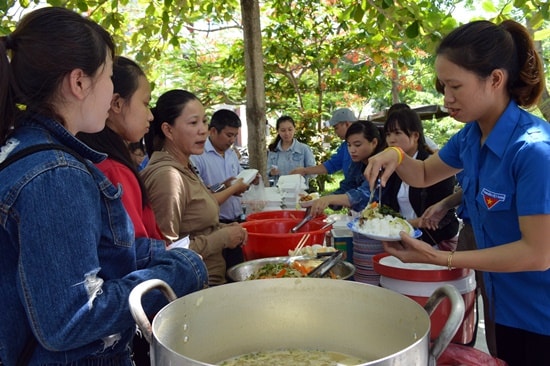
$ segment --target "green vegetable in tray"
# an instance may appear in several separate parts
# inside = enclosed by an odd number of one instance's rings
[[[285,263],[268,263],[259,268],[257,271],[247,278],[249,280],[259,279],[274,278],[290,278],[303,277],[304,275],[298,270],[292,267]]]

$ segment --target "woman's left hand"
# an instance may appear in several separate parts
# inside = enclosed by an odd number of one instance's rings
[[[383,242],[384,250],[388,253],[396,257],[405,263],[432,263],[436,254],[436,250],[432,246],[425,242],[411,237],[406,232],[400,232],[401,241],[393,241],[389,242],[385,241]]]

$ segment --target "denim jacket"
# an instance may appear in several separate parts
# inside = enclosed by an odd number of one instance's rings
[[[283,150],[281,146],[281,140],[274,151],[268,151],[267,162],[267,174],[270,175],[270,171],[274,165],[276,166],[280,173],[275,179],[274,184],[276,186],[279,176],[287,175],[294,169],[300,167],[308,167],[316,165],[315,158],[310,147],[307,145],[298,141],[294,138],[292,144],[288,150]],[[308,185],[309,180],[315,178],[316,175],[305,175],[306,185]]]
[[[129,344],[135,332],[135,323],[129,310],[128,295],[138,283],[155,278],[166,281],[179,296],[204,288],[208,280],[204,264],[198,255],[187,249],[164,250],[164,242],[149,240],[148,258],[139,258],[136,253],[133,226],[121,202],[122,188],[113,186],[93,164],[102,160],[106,156],[88,148],[56,121],[35,116],[24,120],[0,151],[0,161],[19,150],[35,144],[52,143],[66,145],[88,161],[86,165],[71,154],[58,150],[40,151],[21,159],[0,171],[0,269],[1,273],[0,290],[0,358],[5,366],[14,366],[27,341],[33,336],[39,341],[29,365],[130,365]],[[146,313],[153,314],[166,304],[165,296],[155,292],[144,296],[143,305]],[[142,263],[141,270],[136,266],[139,259]]]

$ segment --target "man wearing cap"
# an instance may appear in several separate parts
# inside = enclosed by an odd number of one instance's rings
[[[338,171],[342,170],[346,179],[352,161],[348,149],[345,137],[348,127],[357,120],[353,111],[348,108],[339,108],[334,111],[331,118],[328,122],[329,126],[333,127],[336,134],[340,139],[344,140],[333,155],[326,161],[315,166],[296,168],[289,173],[291,174],[311,175],[318,174],[332,174]]]

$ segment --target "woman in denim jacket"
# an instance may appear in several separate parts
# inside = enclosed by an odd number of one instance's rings
[[[153,277],[166,281],[179,296],[203,288],[207,282],[207,274],[201,258],[192,251],[178,248],[166,252],[163,240],[151,241],[148,257],[142,269],[137,270],[136,263],[144,258],[137,258],[133,226],[121,202],[121,190],[113,185],[94,165],[105,158],[76,139],[74,135],[79,132],[96,132],[103,129],[113,91],[111,79],[114,45],[110,35],[98,25],[74,12],[60,8],[42,8],[27,15],[11,35],[0,38],[0,141],[0,161],[8,160],[24,149],[43,144],[53,144],[55,148],[32,153],[0,169],[0,244],[2,248],[0,294],[0,358],[4,365],[12,366],[25,354],[30,355],[28,365],[132,365],[130,343],[135,332],[135,323],[129,310],[128,294],[138,284]],[[154,293],[144,298],[145,311],[151,315],[167,303],[163,295]],[[23,113],[19,111],[18,106],[25,106]]]
[[[332,194],[321,197],[315,201],[311,207],[311,214],[315,216],[323,214],[325,209],[330,206],[348,207],[355,211],[361,211],[367,206],[370,196],[370,190],[368,182],[362,174],[367,165],[369,157],[381,152],[385,145],[385,141],[380,137],[380,132],[373,122],[361,120],[351,124],[346,133],[345,138],[352,161],[350,168],[350,177],[355,177],[355,183],[356,187],[340,194]],[[379,201],[378,195],[378,191],[375,191],[377,201]]]

